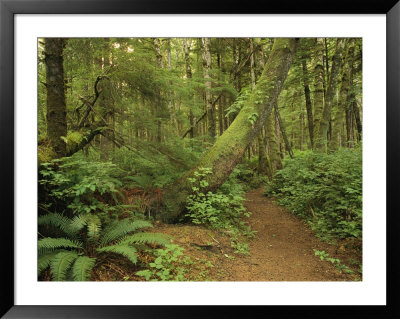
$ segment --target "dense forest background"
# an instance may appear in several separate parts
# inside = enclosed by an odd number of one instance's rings
[[[175,266],[183,254],[180,247],[171,243],[165,234],[141,231],[152,227],[152,221],[160,219],[165,222],[198,224],[213,229],[228,230],[231,245],[237,252],[249,253],[247,239],[256,236],[244,220],[251,215],[244,205],[244,194],[249,190],[262,188],[266,196],[273,197],[291,212],[307,221],[320,239],[332,242],[356,240],[359,248],[362,235],[362,175],[361,171],[362,135],[362,40],[354,38],[306,38],[298,39],[242,38],[47,38],[38,40],[38,154],[39,176],[39,255],[38,270],[41,280],[94,280],[93,273],[112,259],[118,253],[137,267],[138,275],[147,280],[188,280],[183,268]],[[350,273],[355,271],[316,249],[315,254]],[[146,253],[153,257],[146,264]]]

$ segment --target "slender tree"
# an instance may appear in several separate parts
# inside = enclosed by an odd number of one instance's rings
[[[341,61],[344,45],[344,38],[339,38],[336,42],[336,48],[335,53],[333,57],[332,66],[329,78],[325,102],[321,120],[319,124],[318,137],[316,144],[317,149],[324,151],[326,150],[327,140],[327,135],[330,121],[331,117],[331,113],[332,107],[337,85],[338,78],[340,73]]]
[[[307,66],[307,62],[305,57],[303,57],[302,62],[303,77],[304,91],[306,105],[307,117],[307,121],[309,133],[310,142],[311,148],[313,148],[314,142],[314,126],[313,121],[312,106],[310,90],[309,85],[309,78]]]
[[[205,82],[205,99],[207,115],[208,125],[207,130],[212,142],[214,141],[216,136],[216,109],[214,103],[213,105],[211,87],[212,89],[210,70],[211,72],[211,61],[210,42],[210,38],[201,38],[202,50],[202,54],[203,70]]]

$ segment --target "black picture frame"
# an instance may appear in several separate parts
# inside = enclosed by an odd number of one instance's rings
[[[399,62],[400,52],[400,3],[396,0],[335,0],[323,1],[317,0],[256,3],[252,1],[246,1],[240,5],[228,2],[204,1],[195,2],[176,0],[167,1],[159,0],[102,0],[98,1],[92,0],[0,0],[0,140],[1,162],[0,177],[3,187],[1,193],[1,258],[1,307],[0,314],[6,318],[155,318],[191,316],[191,318],[215,316],[224,317],[233,314],[249,317],[249,312],[258,311],[274,316],[288,314],[299,316],[305,315],[309,316],[320,312],[324,315],[340,316],[344,318],[368,314],[374,317],[389,318],[399,316],[398,298],[396,292],[399,282],[395,261],[399,254],[396,246],[399,241],[397,228],[399,207],[397,199],[397,184],[399,179],[398,164],[400,160],[399,148],[400,126],[400,66]],[[308,306],[292,306],[288,307],[268,306],[239,306],[235,307],[217,306],[60,306],[17,306],[14,302],[14,202],[14,35],[14,14],[56,14],[70,14],[148,14],[268,14],[386,14],[387,24],[386,34],[387,40],[387,73],[386,138],[387,217],[387,305],[374,307],[366,306],[319,306],[312,309]],[[381,165],[377,162],[377,169],[381,169]]]

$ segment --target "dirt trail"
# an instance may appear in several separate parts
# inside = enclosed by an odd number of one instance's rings
[[[323,281],[352,280],[353,277],[341,273],[329,262],[320,260],[314,253],[313,249],[324,250],[334,256],[336,248],[317,239],[308,225],[277,205],[273,200],[264,196],[262,188],[246,193],[246,207],[252,214],[249,223],[252,229],[257,231],[257,236],[249,242],[250,256],[229,270],[238,281]]]
[[[313,249],[327,252],[332,257],[339,258],[343,261],[350,256],[348,252],[338,251],[338,246],[330,245],[319,240],[307,224],[291,214],[275,203],[272,199],[265,196],[262,189],[258,189],[247,192],[245,206],[252,214],[249,220],[251,229],[257,231],[255,238],[249,240],[249,255],[235,254],[228,237],[200,226],[186,225],[172,225],[160,224],[155,227],[154,231],[166,233],[174,237],[174,242],[185,248],[185,254],[191,257],[209,261],[215,266],[208,270],[208,274],[200,280],[237,281],[344,281],[355,280],[354,276],[338,272],[337,268],[328,261],[321,261],[314,253]]]

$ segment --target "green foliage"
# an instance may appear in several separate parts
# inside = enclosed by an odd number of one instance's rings
[[[68,248],[77,249],[82,248],[83,244],[79,242],[74,240],[70,240],[66,238],[55,238],[45,237],[47,238],[43,238],[38,241],[38,250],[39,254],[43,254],[43,252],[52,252],[61,248]]]
[[[79,256],[75,261],[73,267],[72,266],[73,280],[76,281],[87,281],[90,279],[91,271],[93,268],[95,264],[96,260],[96,258],[91,258],[87,256]]]
[[[47,163],[43,163],[40,168],[40,176],[39,183],[46,194],[46,205],[52,204],[54,211],[61,202],[68,213],[79,214],[102,213],[103,218],[109,211],[110,205],[101,199],[106,199],[110,203],[118,203],[122,195],[118,189],[122,186],[120,179],[124,175],[123,171],[117,168],[115,164],[100,162],[93,162],[82,159],[77,156],[59,159]],[[44,207],[39,203],[39,208]],[[45,210],[48,211],[49,207]]]
[[[131,261],[132,263],[136,264],[137,260],[137,249],[128,245],[117,244],[115,245],[114,245],[103,247],[97,249],[97,252],[101,253],[105,252],[119,254],[125,257]]]
[[[134,221],[127,220],[119,221],[115,221],[110,225],[102,229],[100,219],[95,215],[80,215],[70,219],[58,214],[49,214],[40,217],[40,225],[50,225],[58,227],[64,232],[67,237],[53,238],[49,237],[38,239],[38,276],[50,266],[50,270],[52,275],[52,279],[57,281],[68,280],[82,281],[89,280],[91,272],[99,255],[112,253],[122,255],[135,265],[137,262],[137,254],[138,250],[143,249],[143,245],[150,244],[164,245],[169,244],[169,240],[162,234],[152,233],[134,232],[139,229],[152,226],[149,222],[140,220]]]
[[[248,254],[248,247],[246,243],[240,242],[242,234],[249,237],[254,236],[255,232],[251,231],[248,225],[243,221],[243,217],[250,217],[250,213],[248,213],[243,205],[244,199],[243,194],[243,190],[240,184],[236,182],[235,175],[232,175],[220,188],[216,193],[203,191],[208,185],[206,178],[212,171],[208,168],[201,168],[194,173],[194,177],[188,179],[192,186],[193,193],[188,197],[187,206],[188,213],[186,215],[193,223],[206,225],[207,227],[225,230],[227,234],[231,237],[231,244],[236,253]]]
[[[340,259],[330,257],[329,254],[324,251],[320,251],[315,249],[313,249],[315,256],[319,256],[320,260],[323,261],[325,260],[331,262],[340,272],[344,272],[348,274],[352,274],[355,272],[348,267],[348,266],[341,263]]]
[[[250,87],[246,88],[243,88],[240,93],[238,97],[236,99],[234,103],[233,103],[227,108],[226,117],[235,116],[238,114],[244,105],[244,104],[248,99],[251,93],[251,91]]]
[[[214,228],[227,228],[233,225],[240,223],[240,219],[246,211],[243,205],[243,193],[239,187],[231,189],[232,188],[225,186],[220,189],[230,191],[230,193],[225,194],[220,190],[215,193],[211,192],[204,193],[203,191],[208,185],[206,178],[211,173],[211,169],[207,168],[201,168],[193,174],[196,177],[188,179],[192,186],[193,194],[189,195],[187,202],[188,217],[190,217],[191,221],[196,224],[204,224]]]
[[[180,246],[172,244],[167,244],[164,249],[158,249],[154,251],[155,261],[149,264],[150,268],[136,272],[136,275],[144,277],[147,281],[184,281],[187,270],[182,266],[185,264],[191,263],[189,257],[184,257],[183,250]]]
[[[67,276],[67,272],[70,268],[73,262],[78,258],[78,254],[76,252],[72,251],[61,251],[52,258],[50,262],[50,267],[53,281],[62,281],[66,280]]]
[[[231,174],[230,179],[232,180],[236,180],[245,191],[262,187],[264,187],[268,181],[267,176],[261,175],[257,173],[258,167],[258,156],[248,159],[244,160],[243,163],[237,165]]]
[[[113,241],[137,230],[143,228],[148,228],[153,226],[150,222],[141,220],[134,221],[127,219],[120,221],[115,221],[109,224],[105,229],[104,234],[100,241],[100,246],[103,246]]]
[[[293,213],[307,219],[318,236],[324,239],[353,237],[360,238],[362,234],[362,171],[361,148],[354,149],[342,149],[334,153],[328,154],[313,152],[297,152],[295,159],[285,159],[284,168],[276,173],[272,182],[269,186],[267,194],[277,195],[280,204],[284,205]]]

